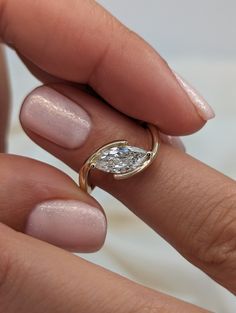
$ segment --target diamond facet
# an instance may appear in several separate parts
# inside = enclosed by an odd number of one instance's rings
[[[100,151],[96,158],[93,162],[96,168],[103,171],[116,174],[122,174],[127,173],[134,170],[142,165],[148,158],[148,152],[143,149],[136,147],[125,145],[117,146],[108,148],[104,148],[104,150]]]

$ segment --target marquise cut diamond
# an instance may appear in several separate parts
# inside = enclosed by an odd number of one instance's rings
[[[148,152],[143,149],[136,147],[125,145],[121,146],[106,148],[100,152],[94,161],[94,166],[98,169],[107,172],[117,174],[122,174],[127,173],[134,170],[142,165],[148,158]]]

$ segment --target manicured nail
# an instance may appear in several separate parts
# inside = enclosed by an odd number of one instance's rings
[[[51,88],[45,86],[35,89],[25,100],[21,112],[21,119],[23,126],[29,129],[33,132],[56,144],[65,148],[72,149],[80,147],[86,140],[90,131],[91,125],[91,121],[89,115],[80,106]]]
[[[202,118],[206,121],[215,117],[215,114],[212,108],[211,107],[201,95],[191,86],[181,77],[175,72],[173,71],[174,74],[181,87],[182,87],[192,102],[195,106],[198,113],[201,117]]]
[[[184,152],[186,151],[185,145],[183,144],[182,140],[178,137],[171,136],[161,133],[160,132],[160,136],[163,142],[168,144]]]
[[[50,200],[52,201],[43,202],[37,205],[31,212],[27,222],[25,232],[30,235],[39,239],[71,251],[82,252],[90,252],[98,250],[103,245],[106,234],[106,220],[104,214],[98,209],[80,201],[72,200]]]

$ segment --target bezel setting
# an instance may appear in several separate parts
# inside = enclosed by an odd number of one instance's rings
[[[151,134],[152,138],[152,150],[148,151],[142,148],[130,145],[127,140],[120,140],[114,141],[103,146],[94,152],[87,160],[84,164],[79,173],[79,181],[81,189],[85,191],[91,191],[90,186],[88,182],[89,178],[89,173],[91,169],[95,169],[112,174],[113,174],[114,179],[119,180],[125,179],[131,177],[147,168],[153,161],[156,157],[158,152],[160,143],[159,140],[159,136],[157,128],[153,125],[148,124],[147,126]]]

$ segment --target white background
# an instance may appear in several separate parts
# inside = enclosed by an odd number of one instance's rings
[[[150,43],[166,58],[170,65],[195,86],[211,104],[216,112],[216,119],[208,123],[206,127],[197,134],[184,139],[189,153],[235,179],[236,175],[236,145],[235,141],[236,131],[236,22],[235,14],[236,10],[236,2],[232,0],[200,0],[196,1],[190,0],[105,0],[99,1],[128,26],[141,35]],[[109,227],[107,242],[101,252],[84,257],[109,268],[132,279],[199,305],[215,312],[236,313],[236,301],[234,297],[186,261],[166,243],[116,201],[97,189],[96,196],[103,204],[108,215]],[[10,152],[30,156],[57,166],[75,177],[74,173],[58,161],[32,143],[23,133],[18,122],[18,113],[23,97],[35,86],[39,84],[27,71],[12,51],[8,50],[7,54],[11,76],[13,96],[13,108],[10,144]]]

